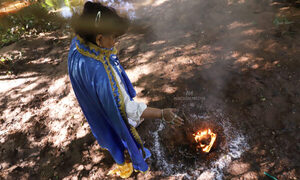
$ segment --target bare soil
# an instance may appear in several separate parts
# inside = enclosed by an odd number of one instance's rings
[[[181,161],[185,166],[177,172],[189,171],[196,162],[206,167],[222,152],[226,152],[226,139],[223,135],[223,127],[218,124],[219,120],[227,121],[239,132],[245,135],[249,148],[237,159],[224,169],[223,179],[269,179],[264,175],[264,171],[280,179],[300,179],[300,89],[300,52],[299,23],[300,11],[293,4],[263,0],[212,0],[208,1],[166,0],[164,1],[140,1],[132,2],[136,10],[137,18],[128,33],[120,38],[117,44],[120,59],[138,93],[135,101],[145,101],[148,106],[160,108],[175,107],[186,113],[186,124],[178,129],[168,126],[159,132],[160,144],[164,148],[167,162],[174,163]],[[110,155],[99,147],[93,136],[76,100],[67,74],[67,59],[69,46],[72,36],[69,29],[61,29],[54,32],[44,33],[17,42],[0,50],[0,57],[11,57],[13,61],[0,67],[0,179],[113,179],[106,175],[114,163]],[[159,126],[161,120],[146,120],[139,126],[138,130],[147,147],[152,151],[153,157],[148,161],[151,171],[146,174],[134,173],[130,179],[179,179],[178,176],[165,174],[160,166],[155,149],[155,133]],[[202,154],[194,150],[191,133],[202,126],[209,126],[218,133],[218,141],[210,154]],[[279,16],[283,16],[293,23],[276,25],[272,22]]]

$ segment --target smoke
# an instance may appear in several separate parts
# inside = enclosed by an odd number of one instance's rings
[[[195,167],[191,167],[189,173],[178,173],[177,170],[182,168],[184,165],[179,163],[177,164],[172,164],[167,161],[164,155],[164,148],[161,146],[159,133],[165,128],[162,122],[157,129],[153,134],[154,140],[154,146],[152,150],[156,156],[156,165],[163,171],[164,175],[179,177],[183,178],[184,177],[188,179],[211,180],[215,179],[219,180],[223,180],[224,173],[223,173],[233,160],[240,158],[244,151],[248,149],[249,147],[246,140],[245,136],[238,130],[232,127],[228,119],[224,118],[223,114],[224,113],[220,112],[214,116],[218,117],[218,121],[222,126],[224,130],[224,133],[228,147],[219,156],[216,161],[212,161],[208,167],[204,167],[200,165]],[[192,116],[200,116],[196,114]]]
[[[208,103],[209,109],[213,109],[218,105],[224,105],[224,90],[234,74],[230,68],[236,66],[235,61],[246,52],[241,52],[241,44],[246,39],[245,32],[246,28],[251,26],[255,23],[247,18],[250,13],[253,14],[246,3],[242,3],[242,1],[220,0],[196,0],[169,0],[157,1],[146,0],[133,3],[135,9],[136,21],[141,22],[148,25],[148,32],[144,35],[144,39],[137,41],[137,48],[140,54],[152,51],[154,50],[156,54],[146,62],[149,64],[160,63],[160,71],[154,71],[158,68],[153,66],[154,73],[164,72],[165,77],[169,77],[175,80],[181,79],[189,81],[195,84],[188,87],[188,91],[192,90],[195,94],[199,93],[200,87],[204,87],[209,91],[205,94]],[[197,78],[201,78],[203,84],[196,86],[197,81],[193,81]],[[133,56],[130,58],[140,62],[139,56]],[[248,41],[253,47],[256,45],[255,41]]]
[[[143,38],[136,38],[134,49],[126,52],[134,52],[138,55],[134,54],[127,58],[137,61],[141,61],[142,54],[152,52],[152,57],[142,62],[154,70],[145,74],[146,79],[148,74],[161,74],[175,83],[179,82],[186,84],[186,89],[182,87],[177,88],[182,92],[187,91],[193,91],[194,95],[203,97],[204,102],[197,102],[196,107],[200,106],[205,106],[206,113],[203,114],[207,116],[211,113],[218,118],[216,119],[224,129],[224,132],[228,146],[219,156],[216,161],[211,162],[209,167],[204,167],[198,166],[189,173],[178,174],[175,169],[180,169],[181,164],[170,164],[164,157],[164,150],[160,143],[159,131],[163,131],[164,126],[161,124],[158,129],[153,133],[155,144],[152,150],[157,156],[157,164],[165,173],[165,175],[170,175],[192,179],[197,176],[200,179],[222,179],[224,171],[234,159],[240,158],[242,154],[248,147],[245,136],[231,125],[230,119],[225,118],[226,105],[224,96],[227,86],[233,75],[232,67],[235,67],[237,59],[242,57],[250,49],[242,50],[243,42],[249,37],[244,35],[251,31],[244,32],[249,28],[253,26],[254,22],[249,17],[253,13],[245,1],[223,0],[163,0],[159,1],[145,0],[133,2],[136,17],[134,21],[143,23],[147,25],[148,31],[144,34]],[[248,43],[255,49],[257,42],[250,40]],[[145,89],[153,89],[152,86],[145,82]],[[204,116],[198,111],[193,116]],[[187,101],[182,104],[190,103]]]

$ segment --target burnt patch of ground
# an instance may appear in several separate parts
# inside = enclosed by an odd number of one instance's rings
[[[137,4],[136,11],[144,24],[142,28],[132,31],[121,37],[117,46],[120,50],[119,59],[124,66],[138,93],[136,100],[147,102],[148,106],[161,108],[175,107],[184,111],[187,116],[186,126],[176,129],[167,126],[158,133],[161,146],[171,155],[167,157],[170,162],[182,161],[183,156],[175,146],[185,147],[185,136],[195,129],[188,129],[192,124],[194,118],[201,126],[203,119],[214,125],[218,119],[230,122],[233,127],[244,134],[250,147],[240,158],[234,160],[224,171],[224,179],[262,179],[267,177],[262,173],[267,172],[279,179],[299,179],[299,89],[299,45],[299,17],[299,10],[283,2],[279,7],[277,2],[263,1],[184,1],[174,0],[151,4]],[[114,162],[109,154],[101,149],[93,137],[77,102],[67,75],[67,57],[70,39],[59,30],[39,37],[18,42],[0,50],[2,56],[15,56],[17,61],[13,62],[12,75],[7,74],[8,69],[1,69],[0,86],[0,144],[1,149],[0,166],[1,170],[0,177],[6,179],[22,178],[45,179],[70,179],[74,177],[93,179],[112,179],[107,174]],[[150,179],[167,178],[158,162],[162,161],[153,149],[155,145],[154,134],[160,126],[160,120],[146,120],[137,128],[146,146],[152,150],[152,158],[148,161],[151,171],[145,175],[135,173],[130,179]],[[212,155],[226,151],[226,140],[224,147],[221,142],[208,156],[212,159],[200,160],[205,166],[216,158]],[[276,16],[285,16],[293,23],[276,26],[273,22]],[[190,159],[186,158],[187,164],[192,166]],[[222,130],[217,130],[218,134],[222,135]],[[215,116],[221,114],[222,118]],[[200,116],[195,118],[193,114]]]
[[[198,119],[194,117],[189,116],[186,120],[184,126],[177,128],[168,126],[162,131],[159,134],[165,157],[167,162],[171,164],[179,164],[181,168],[175,169],[176,173],[184,173],[188,172],[193,171],[200,167],[209,167],[211,162],[217,160],[220,154],[225,153],[228,151],[226,147],[227,146],[226,139],[223,132],[223,128],[220,126],[218,126],[216,121],[205,119]],[[206,130],[209,129],[214,133],[217,134],[217,138],[209,153],[203,152],[199,145],[195,140],[193,134],[201,130],[202,131]],[[210,137],[206,143],[208,145],[210,141]]]

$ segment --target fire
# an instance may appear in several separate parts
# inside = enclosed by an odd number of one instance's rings
[[[201,151],[208,153],[211,149],[216,139],[217,135],[210,130],[211,129],[206,129],[202,131],[198,131],[197,133],[193,134],[194,137],[196,142],[199,143],[199,147],[203,150]],[[210,142],[209,143],[205,143],[203,142],[209,140],[210,138]]]

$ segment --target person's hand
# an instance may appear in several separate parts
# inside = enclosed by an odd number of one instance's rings
[[[173,124],[177,126],[180,126],[184,124],[184,120],[178,116],[175,112],[178,112],[178,110],[174,108],[168,108],[161,110],[163,111],[162,115],[163,114],[162,120],[163,119],[167,122]]]

